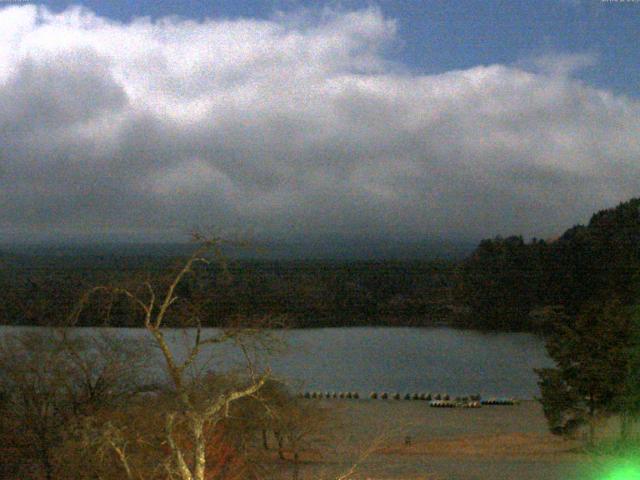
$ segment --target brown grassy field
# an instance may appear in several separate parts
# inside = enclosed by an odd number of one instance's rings
[[[317,403],[330,411],[332,419],[308,453],[304,456],[300,479],[335,479],[357,463],[354,478],[413,480],[577,480],[585,478],[580,472],[589,462],[588,457],[580,452],[580,442],[573,440],[564,440],[548,433],[541,407],[534,401],[526,401],[514,406],[486,406],[479,409],[431,409],[427,402],[385,400],[322,400]],[[284,478],[290,478],[286,462],[280,465]]]

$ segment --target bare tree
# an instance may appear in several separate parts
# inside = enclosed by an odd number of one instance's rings
[[[133,376],[141,373],[140,362],[143,350],[138,346],[134,349],[122,342],[115,343],[105,335],[83,338],[64,329],[28,331],[21,334],[5,336],[0,343],[0,389],[3,393],[3,419],[9,424],[20,429],[21,445],[20,450],[39,464],[47,480],[54,478],[54,451],[60,443],[64,430],[79,418],[134,394],[136,383]]]
[[[257,373],[246,346],[258,337],[262,329],[234,326],[209,335],[202,332],[202,311],[186,298],[179,296],[177,292],[189,276],[194,274],[197,267],[210,265],[215,259],[224,266],[221,248],[225,242],[219,238],[206,238],[196,236],[199,246],[162,288],[155,286],[147,279],[138,287],[124,287],[98,286],[88,291],[82,298],[74,314],[77,318],[94,294],[105,293],[112,296],[126,296],[142,316],[142,324],[161,352],[164,366],[170,381],[174,402],[168,405],[164,414],[164,439],[170,453],[164,465],[167,478],[183,480],[205,480],[207,473],[207,434],[224,419],[228,417],[231,404],[241,399],[254,396],[263,387],[269,376],[269,371]],[[234,341],[245,355],[248,365],[248,377],[243,385],[226,389],[215,394],[204,388],[204,384],[190,375],[206,347]],[[166,333],[167,325],[193,326],[196,331],[185,355],[179,355],[168,339]],[[113,439],[120,438],[113,428],[107,437],[127,477],[132,480],[134,476],[123,449]],[[188,442],[182,438],[186,432]]]
[[[4,338],[0,350],[0,379],[5,398],[3,415],[15,419],[22,429],[22,437],[28,439],[25,453],[32,456],[35,462],[39,462],[46,479],[49,480],[53,478],[51,447],[55,444],[63,421],[60,412],[64,410],[64,392],[62,386],[65,380],[64,376],[66,368],[56,348],[45,337],[35,334]]]
[[[298,480],[301,460],[301,454],[314,446],[317,447],[320,441],[317,437],[320,429],[325,423],[324,413],[315,403],[301,401],[293,397],[291,400],[279,414],[277,422],[278,435],[285,441],[280,443],[281,450],[283,442],[288,447],[293,465],[293,480]]]

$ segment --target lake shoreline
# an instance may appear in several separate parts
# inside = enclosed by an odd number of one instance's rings
[[[461,325],[454,322],[435,321],[430,323],[426,322],[420,323],[367,323],[352,325],[354,324],[326,324],[322,323],[318,325],[300,325],[273,327],[264,328],[265,330],[284,331],[301,331],[312,330],[341,329],[345,330],[350,329],[356,330],[361,329],[383,329],[387,328],[410,329],[414,328],[419,329],[447,328],[460,331],[468,331],[480,333],[493,334],[513,333],[514,334],[530,334],[542,337],[542,332],[538,331],[520,330],[486,329]],[[128,326],[97,324],[95,325],[52,325],[32,324],[0,323],[0,327],[25,328],[67,328],[90,329],[112,329],[145,330],[144,325],[136,325]],[[196,329],[198,327],[192,326],[169,326],[162,327],[169,331],[174,330]],[[203,325],[201,329],[223,329],[228,327],[220,326],[213,326]],[[252,324],[248,324],[244,327],[250,328]]]
[[[436,327],[368,327],[297,329],[274,330],[270,332],[270,342],[277,342],[278,350],[271,353],[265,351],[260,354],[260,367],[271,367],[273,375],[289,384],[294,392],[307,391],[332,392],[351,391],[367,397],[371,391],[394,393],[446,393],[453,397],[481,394],[484,398],[501,396],[521,399],[532,398],[538,394],[537,378],[533,369],[552,366],[541,339],[531,334],[495,332],[491,333],[440,326]],[[204,365],[215,356],[215,370],[240,372],[246,365],[246,359],[241,351],[230,342],[203,349],[201,360]],[[103,334],[115,336],[118,341],[143,345],[153,340],[144,329],[106,327],[102,328],[80,327],[73,330],[80,338]],[[195,339],[195,329],[166,329],[165,334],[177,356],[183,355]],[[40,327],[0,327],[0,335],[23,331],[48,331]],[[162,359],[158,359],[150,373],[155,381],[163,380]],[[204,328],[202,335],[216,335],[217,329]]]

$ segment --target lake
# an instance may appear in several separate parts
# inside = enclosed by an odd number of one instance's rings
[[[523,333],[488,333],[444,327],[420,328],[359,327],[289,330],[272,333],[287,344],[286,350],[268,358],[260,357],[260,363],[270,365],[275,375],[288,381],[296,390],[341,391],[356,391],[366,395],[371,391],[448,393],[452,395],[481,394],[485,397],[494,396],[511,396],[521,398],[532,398],[538,395],[537,378],[532,369],[554,365],[546,354],[542,339],[534,335]],[[207,360],[199,365],[204,370],[215,366],[217,370],[233,368],[243,363],[243,356],[232,346],[211,349],[205,353]],[[148,333],[140,329],[101,329],[87,328],[77,330],[80,335],[90,335],[100,331],[143,343],[148,337]],[[194,332],[177,330],[168,332],[168,337],[175,348],[182,351],[186,342],[193,338]],[[0,335],[32,329],[28,327],[0,327]],[[205,334],[214,334],[216,329],[204,329]]]

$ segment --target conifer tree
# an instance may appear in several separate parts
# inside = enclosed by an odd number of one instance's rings
[[[575,318],[557,322],[554,330],[547,338],[546,347],[549,354],[556,363],[556,368],[537,370],[542,395],[540,399],[551,430],[556,433],[570,433],[576,426],[584,423],[589,426],[589,443],[594,441],[597,420],[602,417],[628,409],[632,406],[625,401],[633,384],[629,380],[632,376],[630,351],[639,348],[632,334],[634,321],[628,310],[616,300],[603,303],[588,303]]]

